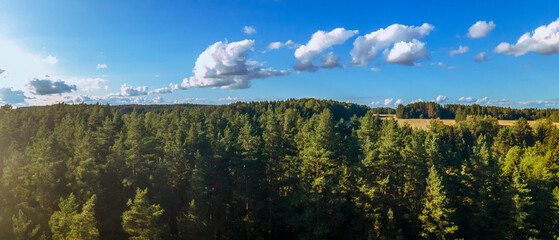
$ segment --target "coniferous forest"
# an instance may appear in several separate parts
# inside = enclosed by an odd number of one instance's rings
[[[451,106],[447,109],[459,109],[461,121],[449,126],[434,118],[426,131],[398,124],[396,120],[382,120],[367,106],[312,99],[267,102],[239,103],[220,106],[180,105],[139,106],[79,105],[58,104],[50,106],[13,109],[6,104],[0,111],[0,239],[266,239],[558,239],[559,232],[559,131],[550,119],[554,113],[540,114],[534,126],[519,117],[513,126],[499,126],[497,120],[491,109],[470,112],[469,107]],[[414,113],[401,106],[396,114]],[[428,114],[423,117],[442,117]]]

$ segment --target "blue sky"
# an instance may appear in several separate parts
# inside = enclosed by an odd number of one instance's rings
[[[53,104],[57,102],[126,104],[179,103],[224,104],[236,101],[269,100],[310,97],[346,101],[373,106],[394,106],[399,103],[436,100],[441,103],[479,104],[519,107],[559,107],[559,1],[539,1],[530,5],[525,2],[505,1],[330,1],[46,1],[0,1],[0,103],[18,106]],[[451,56],[460,47],[469,50]],[[275,41],[277,49],[270,49]]]

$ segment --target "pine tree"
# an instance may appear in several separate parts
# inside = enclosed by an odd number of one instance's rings
[[[448,207],[448,202],[442,181],[442,177],[439,176],[434,166],[432,166],[429,172],[429,176],[427,179],[427,185],[423,202],[423,211],[419,218],[423,224],[423,230],[421,235],[426,239],[436,239],[438,240],[447,239],[447,237],[458,229],[451,220],[453,210]]]
[[[31,229],[29,229],[29,225],[31,224],[31,220],[28,220],[22,210],[19,210],[17,217],[15,216],[12,217],[13,234],[14,234],[16,240],[25,240],[33,238],[38,232],[40,228],[40,225],[35,226],[35,228]],[[31,230],[30,232],[28,231]]]
[[[88,240],[92,240],[99,239],[99,233],[97,229],[97,221],[94,215],[94,209],[96,198],[95,194],[83,205],[81,213],[78,214],[79,204],[77,204],[73,193],[71,193],[67,199],[61,199],[59,206],[60,210],[53,213],[50,219],[49,224],[51,228],[52,236],[53,240],[71,240],[75,239]]]
[[[125,232],[132,236],[128,239],[135,240],[154,240],[161,239],[161,235],[163,230],[159,222],[159,220],[164,210],[160,209],[160,206],[156,204],[150,204],[147,195],[147,188],[143,190],[137,188],[134,200],[130,199],[128,200],[127,205],[130,209],[124,212],[122,216],[122,226]]]
[[[83,205],[81,213],[74,215],[72,224],[70,227],[70,231],[68,235],[69,239],[92,240],[99,239],[100,236],[97,227],[97,222],[94,211],[95,206],[95,202],[97,198],[96,195],[92,195],[90,199]]]

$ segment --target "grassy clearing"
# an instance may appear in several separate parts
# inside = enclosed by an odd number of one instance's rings
[[[396,118],[395,114],[379,114],[380,118],[383,119],[389,119],[393,118],[397,120],[399,124],[403,124],[408,123],[411,127],[416,128],[427,129],[428,126],[431,119],[400,119]],[[498,120],[499,125],[504,126],[511,126],[514,124],[515,120]],[[451,119],[443,119],[443,124],[448,125],[453,125],[455,124],[455,120]],[[531,126],[536,123],[534,121],[528,121],[528,122]],[[559,127],[559,123],[553,123],[558,127]]]

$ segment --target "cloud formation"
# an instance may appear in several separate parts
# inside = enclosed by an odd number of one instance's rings
[[[77,89],[76,85],[67,84],[63,81],[54,81],[47,79],[41,80],[35,78],[28,83],[27,86],[34,94],[39,95],[49,95],[56,94],[69,93]]]
[[[102,64],[97,64],[96,70],[97,69],[106,69],[108,66],[104,63]]]
[[[439,103],[443,103],[447,101],[448,101],[449,98],[448,97],[443,95],[439,95],[435,100],[435,102]]]
[[[453,56],[469,52],[469,48],[468,46],[464,46],[460,45],[458,49],[455,50],[451,50],[449,54],[451,55],[449,56]]]
[[[295,47],[296,44],[291,40],[289,40],[284,43],[280,42],[273,42],[269,44],[266,48],[268,49],[266,50],[271,50],[278,49],[284,47],[292,48]]]
[[[0,88],[0,103],[5,104],[17,104],[25,102],[25,98],[26,100],[27,98],[21,90],[12,90],[12,88]]]
[[[289,75],[288,71],[279,71],[272,68],[262,68],[260,62],[249,60],[246,53],[253,48],[254,40],[245,40],[241,41],[228,43],[219,41],[209,47],[198,57],[193,70],[194,76],[189,78],[185,78],[180,86],[174,85],[181,89],[188,88],[219,87],[233,89],[241,89],[248,88],[250,80],[255,79],[261,79],[276,76]]]
[[[529,52],[535,52],[539,54],[546,55],[550,55],[554,54],[559,53],[559,17],[557,20],[551,23],[546,26],[541,26],[534,30],[532,34],[528,32],[524,34],[518,39],[516,44],[512,44],[505,42],[500,43],[494,50],[495,53],[510,55],[514,55],[516,57],[521,56]]]
[[[297,60],[297,64],[293,68],[299,71],[309,71],[313,72],[319,69],[318,67],[313,65],[313,61],[318,58],[321,53],[327,49],[335,45],[343,44],[350,38],[357,34],[359,32],[356,30],[347,30],[343,28],[337,28],[329,32],[319,31],[314,33],[308,43],[297,48],[294,54]]]
[[[372,32],[363,36],[359,36],[353,43],[354,47],[349,54],[352,56],[352,64],[358,66],[368,66],[370,61],[376,60],[382,50],[390,47],[395,43],[412,41],[412,40],[426,37],[434,28],[435,26],[425,23],[419,27],[413,26],[407,26],[398,24],[394,24],[386,28],[387,29],[382,28],[374,32]]]
[[[404,42],[404,41],[396,43],[392,49],[389,52],[386,58],[386,62],[393,64],[412,66],[418,59],[422,58],[426,59],[428,58],[427,54],[427,50],[424,43],[418,40],[414,39],[410,42]]]
[[[339,63],[340,57],[332,52],[330,52],[323,56],[322,56],[320,60],[321,64],[320,68],[333,69],[331,68],[341,67],[341,65]]]
[[[488,35],[496,26],[493,21],[488,22],[484,21],[479,21],[470,27],[467,36],[471,38],[482,38]]]
[[[244,26],[243,28],[243,32],[248,35],[256,34],[257,32],[256,28],[252,26]]]
[[[144,86],[135,88],[125,83],[121,87],[121,91],[120,95],[123,96],[136,96],[147,95],[148,93],[148,91],[147,87]]]
[[[477,101],[478,100],[472,97],[460,97],[458,100],[458,102],[469,104],[473,103]]]
[[[488,60],[487,55],[486,57],[486,52],[482,52],[478,54],[473,57],[473,60],[477,62],[482,62]]]

